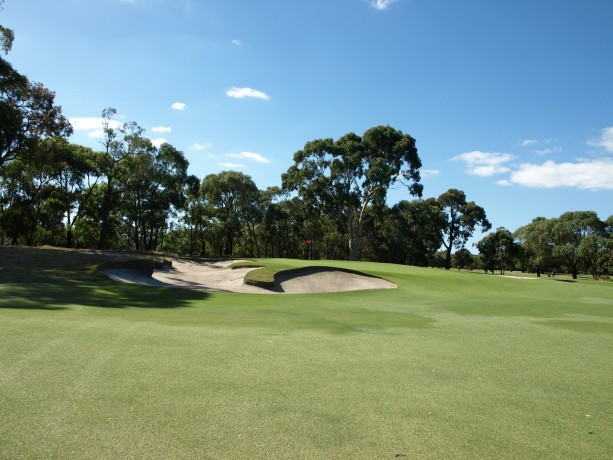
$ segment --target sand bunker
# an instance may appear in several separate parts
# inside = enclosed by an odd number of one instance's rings
[[[355,272],[337,269],[330,267],[311,267],[303,269],[290,271],[281,273],[277,276],[274,290],[277,292],[292,293],[337,292],[371,289],[381,289],[396,288],[395,284],[383,279]]]
[[[186,261],[173,261],[173,265],[159,270],[155,270],[151,276],[142,271],[122,268],[105,270],[105,274],[115,281],[152,286],[171,286],[220,292],[233,292],[267,294],[282,293],[310,293],[333,292],[373,289],[396,288],[394,284],[383,279],[353,272],[326,267],[313,267],[285,272],[278,275],[273,289],[269,289],[248,285],[243,282],[244,276],[250,271],[257,268],[250,267],[234,269],[229,268],[235,261],[196,262]]]

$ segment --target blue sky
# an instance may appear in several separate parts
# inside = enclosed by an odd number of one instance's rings
[[[603,220],[613,212],[613,2],[609,0],[308,0],[5,0],[0,23],[15,30],[15,43],[7,59],[21,72],[56,92],[56,100],[76,127],[72,142],[98,148],[99,117],[103,108],[116,107],[122,121],[137,121],[155,142],[167,141],[184,152],[190,163],[190,172],[200,177],[230,168],[250,174],[260,189],[280,184],[280,176],[292,163],[292,155],[310,140],[363,132],[372,126],[388,124],[415,137],[423,166],[424,197],[436,197],[451,187],[464,190],[469,199],[484,207],[493,226],[514,230],[538,216],[554,217],[571,210],[595,210]],[[390,192],[391,203],[411,197],[402,188]]]

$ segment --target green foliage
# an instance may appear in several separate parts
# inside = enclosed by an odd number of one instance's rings
[[[348,237],[350,260],[358,260],[363,238],[362,232],[369,204],[383,204],[389,187],[397,182],[407,181],[408,190],[413,195],[421,196],[423,187],[419,183],[420,178],[419,171],[421,164],[413,138],[388,126],[379,126],[370,129],[361,137],[353,133],[348,133],[336,141],[332,139],[320,139],[307,142],[303,149],[294,154],[294,164],[282,177],[282,188],[287,191],[296,191],[309,207],[317,207],[318,212],[336,221],[338,226]]]
[[[472,254],[468,249],[462,248],[454,253],[452,257],[452,266],[459,270],[466,269],[470,269],[474,268],[474,259]]]
[[[14,39],[14,34],[13,30],[12,30],[0,25],[0,50],[6,54],[11,50]]]
[[[11,50],[14,39],[14,32],[10,29],[1,25],[0,26],[0,51],[6,54]],[[2,6],[5,0],[0,0],[0,12],[3,8]]]
[[[510,231],[501,226],[493,233],[486,236],[476,244],[480,254],[483,268],[486,272],[490,270],[493,274],[495,269],[499,269],[501,274],[504,274],[506,269],[513,268],[514,261],[518,253],[518,248]]]
[[[245,228],[253,239],[253,228],[249,228],[249,223],[259,220],[259,192],[251,177],[237,171],[225,171],[218,174],[211,174],[205,177],[202,182],[200,192],[205,204],[211,210],[211,215],[218,223],[224,239],[222,255],[233,256],[235,238],[240,235]]]
[[[593,234],[584,237],[579,244],[578,254],[584,265],[595,279],[613,273],[613,236],[606,237]]]
[[[31,83],[27,78],[12,68],[10,63],[0,57],[0,171],[9,162],[29,152],[41,138],[52,136],[68,136],[73,132],[69,122],[62,114],[61,107],[54,104],[55,94],[39,83]]]
[[[442,243],[446,250],[445,267],[448,270],[451,266],[451,255],[453,249],[462,249],[468,240],[473,234],[476,227],[480,226],[482,230],[489,230],[492,226],[487,219],[485,210],[473,202],[467,202],[465,192],[455,189],[449,189],[448,191],[440,195],[437,200],[438,205],[444,215],[444,221],[441,229],[443,237]]]

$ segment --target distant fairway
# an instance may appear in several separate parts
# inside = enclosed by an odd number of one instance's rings
[[[397,289],[283,296],[222,293],[120,284],[101,276],[71,276],[70,268],[48,269],[41,263],[7,266],[0,265],[0,459],[119,459],[130,458],[157,459],[254,459],[537,458],[613,458],[613,283],[546,277],[532,281],[480,274],[371,263],[328,262],[333,266],[364,271],[396,283]],[[308,261],[263,261],[287,268],[306,266]]]

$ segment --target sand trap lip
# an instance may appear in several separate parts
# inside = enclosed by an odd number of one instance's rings
[[[388,289],[397,287],[395,284],[381,278],[354,271],[332,267],[324,266],[315,266],[281,272],[275,277],[275,284],[274,291],[284,293],[311,293],[338,292],[373,289]]]
[[[233,260],[197,262],[174,260],[172,266],[166,266],[162,269],[156,269],[151,276],[147,273],[139,270],[120,268],[104,270],[103,272],[112,279],[119,282],[152,286],[169,286],[218,292],[230,292],[268,294],[283,293],[290,294],[336,292],[371,289],[396,288],[395,284],[377,277],[347,270],[330,267],[310,267],[282,272],[277,275],[274,289],[267,289],[243,283],[245,274],[258,267],[250,267],[231,269],[230,266],[237,261]]]

